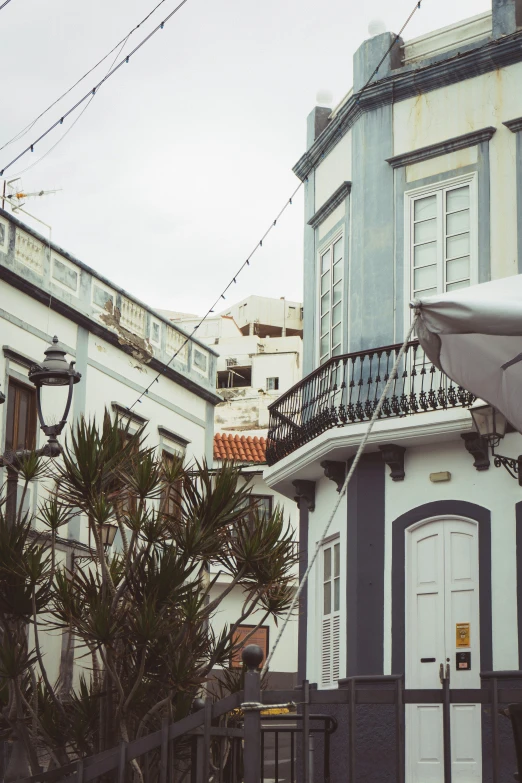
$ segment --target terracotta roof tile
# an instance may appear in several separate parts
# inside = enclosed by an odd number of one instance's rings
[[[257,437],[233,435],[217,433],[214,437],[214,458],[218,460],[234,460],[243,462],[262,463],[266,463],[266,439]]]

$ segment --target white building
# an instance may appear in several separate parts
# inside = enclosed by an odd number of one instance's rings
[[[83,377],[75,387],[69,424],[82,415],[102,417],[105,407],[135,424],[147,423],[148,444],[159,446],[163,451],[212,460],[214,405],[221,400],[215,393],[216,355],[214,350],[196,339],[190,339],[172,362],[172,356],[186,340],[185,332],[7,212],[0,209],[0,321],[2,333],[2,347],[0,353],[0,383],[7,402],[0,408],[0,435],[3,449],[38,448],[46,441],[37,423],[35,387],[28,381],[28,368],[42,361],[53,335],[57,335]],[[61,529],[63,558],[71,568],[73,556],[85,555],[84,547],[90,543],[87,524],[77,519],[69,523],[68,530]],[[49,421],[60,420],[67,393],[60,389],[43,390],[44,413]],[[48,674],[54,681],[63,663],[60,653],[62,638],[57,635],[46,640]],[[34,482],[27,500],[28,507],[35,510],[38,500],[38,484]],[[159,380],[131,411],[127,411],[159,371]]]
[[[296,547],[298,539],[298,513],[295,501],[278,493],[264,482],[262,472],[266,462],[266,441],[269,419],[269,405],[276,401],[280,394],[295,385],[302,376],[302,303],[256,296],[251,296],[220,314],[207,319],[198,329],[198,338],[218,352],[216,384],[218,394],[224,399],[215,409],[214,466],[219,466],[225,458],[241,465],[244,477],[252,482],[252,500],[270,513],[279,504],[295,531]],[[290,622],[271,663],[270,687],[291,688],[295,685],[297,668],[297,617]],[[227,597],[212,624],[218,632],[224,624],[237,621],[244,599],[241,589],[236,589]],[[270,617],[253,640],[268,651],[279,629]],[[179,314],[174,320],[190,333],[201,320],[196,316],[184,316]],[[258,611],[241,629],[242,634],[247,635],[262,616]],[[226,586],[227,576],[221,575],[212,591],[216,594]]]
[[[308,118],[308,148],[293,170],[305,182],[304,333],[304,379],[272,405],[265,481],[287,497],[300,496],[300,545],[304,568],[314,550],[411,320],[408,303],[414,296],[447,291],[522,271],[522,4],[517,0],[493,0],[493,11],[390,48],[395,36],[385,32],[364,42],[354,55],[354,86],[335,110],[317,107]],[[439,691],[448,681],[451,695],[451,745],[445,745],[454,778],[463,781],[489,780],[493,750],[490,738],[492,707],[488,705],[490,681],[481,674],[493,671],[513,684],[522,682],[522,506],[519,484],[501,467],[495,468],[486,443],[475,433],[468,407],[471,398],[431,368],[413,343],[316,562],[301,604],[299,636],[300,674],[324,689],[348,686],[345,677],[404,675],[407,689]],[[405,773],[407,783],[444,780],[443,709],[437,694],[434,704],[407,703]],[[395,723],[380,710],[356,729],[365,752],[358,755],[358,779],[369,783],[390,779],[390,758],[395,758]],[[345,730],[334,737],[333,781],[343,781],[349,763]],[[516,759],[507,721],[498,751],[503,779],[512,776]],[[522,452],[522,436],[511,431],[498,449],[512,458]],[[362,89],[383,56],[383,63],[369,88]]]

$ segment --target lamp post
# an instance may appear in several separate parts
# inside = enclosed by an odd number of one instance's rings
[[[48,438],[47,443],[35,452],[38,456],[57,457],[62,450],[56,437],[63,431],[70,410],[73,393],[73,386],[81,380],[81,374],[74,369],[74,362],[68,363],[65,358],[67,352],[54,335],[52,343],[44,352],[45,358],[41,365],[33,365],[30,369],[28,374],[29,380],[36,386],[37,400],[37,411],[40,424],[42,430]],[[18,469],[23,458],[32,452],[25,450],[7,450],[0,458],[0,466],[6,467],[7,475],[6,515],[8,522],[12,523],[16,517],[16,512],[18,477]],[[50,425],[46,424],[42,409],[41,390],[43,386],[69,386],[68,395],[63,415],[58,423]],[[0,404],[5,403],[5,395],[0,392]]]
[[[522,454],[515,458],[511,458],[495,453],[495,449],[498,445],[506,433],[507,421],[504,415],[491,405],[487,404],[471,409],[471,413],[474,424],[480,436],[486,439],[491,449],[495,467],[504,467],[512,477],[518,479],[519,486],[522,486]]]

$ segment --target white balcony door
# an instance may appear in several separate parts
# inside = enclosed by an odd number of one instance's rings
[[[480,690],[478,527],[475,523],[460,519],[444,518],[426,522],[406,531],[406,663],[405,680],[407,689],[442,689],[439,670],[442,663],[444,674],[449,665],[450,688]],[[444,783],[443,717],[441,704],[414,704],[406,706],[406,783]],[[451,755],[453,780],[463,783],[478,783],[481,779],[481,703],[451,705]],[[471,670],[457,669],[457,655],[460,651],[471,654]]]

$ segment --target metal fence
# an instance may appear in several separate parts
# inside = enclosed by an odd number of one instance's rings
[[[441,689],[425,690],[405,689],[403,676],[379,676],[353,677],[340,681],[338,689],[318,690],[305,681],[299,689],[285,691],[261,691],[259,671],[252,667],[245,674],[245,689],[218,702],[206,701],[203,708],[174,724],[164,723],[161,730],[89,758],[81,759],[61,768],[32,776],[19,783],[109,783],[135,783],[130,761],[140,759],[145,783],[297,783],[328,783],[336,779],[348,783],[358,783],[379,778],[377,772],[358,774],[360,709],[370,705],[387,710],[394,752],[387,760],[387,779],[402,783],[405,779],[405,704],[441,704],[443,716],[444,783],[452,783],[450,709],[452,704],[478,703],[490,707],[491,733],[488,747],[482,746],[489,779],[494,783],[504,783],[499,725],[502,705],[514,705],[508,711],[514,723],[517,755],[522,759],[522,671],[481,673],[482,687],[478,689],[450,689],[447,678]],[[331,738],[333,733],[346,754],[347,764],[336,776],[331,774]],[[263,716],[262,710],[292,704],[297,704],[299,714]],[[324,712],[337,710],[344,716],[339,721]],[[228,716],[228,725],[217,725],[224,716]],[[290,739],[283,743],[284,734]],[[314,744],[314,736],[321,740]]]
[[[392,370],[402,344],[389,346],[333,357],[277,399],[269,408],[270,416],[266,455],[268,465],[273,464],[328,429],[370,420]],[[381,418],[390,418],[461,406],[468,407],[475,401],[474,395],[457,386],[428,359],[417,341],[410,341],[406,347],[404,357],[381,410]]]

